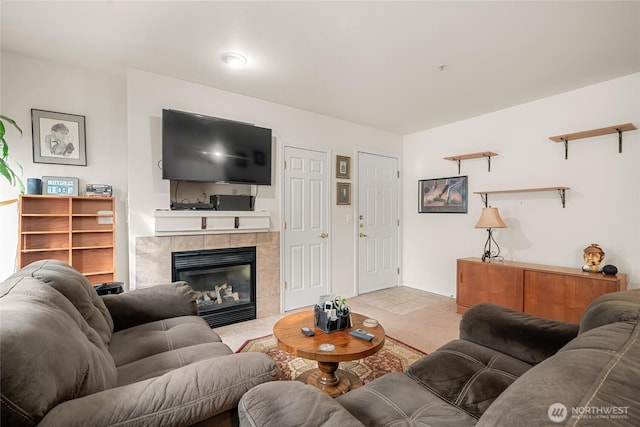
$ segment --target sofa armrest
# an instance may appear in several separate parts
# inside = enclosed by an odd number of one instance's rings
[[[247,352],[203,360],[172,371],[158,377],[107,390],[64,402],[56,406],[47,413],[38,426],[93,427],[121,425],[177,426],[193,425],[236,407],[243,394],[255,386],[264,382],[277,380],[280,374],[277,363],[266,354],[254,352]]]
[[[278,381],[259,385],[248,391],[240,400],[238,407],[238,414],[241,427],[294,427],[303,426],[326,427],[355,427],[364,425],[335,400],[317,388],[297,381]]]
[[[570,323],[541,318],[499,305],[491,303],[482,303],[476,305],[464,313],[460,325],[460,338],[469,341],[491,348],[531,364],[537,364],[554,354],[562,347],[577,336],[578,325]]]
[[[102,298],[112,317],[114,324],[114,332],[142,324],[167,318],[198,314],[196,297],[191,287],[185,282],[180,281],[172,283],[134,290],[125,293],[104,295]]]

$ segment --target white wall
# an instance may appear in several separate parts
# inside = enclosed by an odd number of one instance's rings
[[[126,105],[125,78],[64,66],[2,51],[1,82],[2,94],[0,112],[16,120],[24,132],[23,138],[18,139],[19,135],[9,128],[7,136],[10,146],[10,154],[25,168],[22,176],[25,186],[27,177],[58,176],[79,177],[81,190],[88,183],[103,183],[113,185],[117,206],[116,214],[117,280],[126,281],[128,270],[128,254],[125,249],[127,234],[125,195],[127,194]],[[85,116],[87,167],[32,163],[31,108]],[[0,281],[14,272],[17,260],[17,204],[0,207],[1,240],[0,249]],[[19,193],[2,179],[0,183],[0,200],[16,198]]]
[[[455,294],[455,258],[481,255],[487,231],[474,229],[482,204],[479,196],[470,194],[468,214],[417,214],[417,180],[458,175],[456,165],[442,157],[491,149],[500,155],[492,159],[492,171],[488,174],[486,160],[463,161],[461,174],[469,176],[469,191],[562,185],[571,187],[567,194],[567,207],[562,209],[556,193],[519,193],[490,196],[490,204],[499,208],[509,228],[495,233],[506,259],[581,267],[583,249],[591,243],[599,243],[607,253],[606,261],[630,275],[630,287],[640,287],[640,175],[639,131],[624,133],[623,153],[618,155],[615,135],[570,142],[568,161],[563,158],[563,145],[549,141],[548,136],[628,122],[640,125],[640,74],[629,76],[404,137],[402,222],[403,226],[403,284],[447,295]],[[18,120],[26,135],[19,141],[9,128],[12,155],[24,166],[23,178],[50,175],[80,177],[81,187],[89,181],[113,184],[117,201],[117,279],[127,281],[129,274],[127,242],[133,243],[136,236],[153,234],[153,209],[168,207],[169,189],[156,166],[160,158],[160,119],[163,106],[251,122],[273,128],[279,153],[283,143],[331,150],[332,160],[337,153],[355,158],[355,148],[400,155],[401,136],[312,113],[140,71],[129,71],[127,78],[74,68],[2,51],[0,112]],[[32,163],[30,108],[85,115],[87,128],[88,167],[39,164]],[[355,206],[335,206],[335,191],[332,187],[332,281],[334,293],[352,294],[354,257],[353,225],[346,222],[347,216],[355,217]],[[17,209],[15,205],[0,207],[0,280],[14,272],[17,246]],[[273,187],[261,189],[256,208],[272,210],[274,230],[279,228],[279,172]],[[16,191],[0,180],[0,200],[16,197]],[[127,202],[131,205],[131,236],[127,236]],[[358,175],[353,161],[352,177]]]
[[[569,186],[564,210],[556,192],[489,195],[489,206],[498,207],[509,228],[497,230],[495,236],[506,260],[581,268],[583,249],[592,243],[598,243],[606,253],[605,264],[612,264],[629,276],[629,288],[640,286],[640,130],[623,133],[623,153],[618,153],[617,134],[569,142],[569,158],[565,161],[563,144],[549,141],[550,136],[631,122],[640,126],[640,74],[635,74],[445,126],[409,135],[404,138],[403,216],[404,220],[403,258],[403,280],[405,285],[446,295],[456,295],[456,258],[481,256],[487,235],[486,230],[474,228],[483,206],[480,196],[471,193],[478,191],[557,186]],[[457,176],[457,164],[442,157],[493,150],[498,156],[492,158],[490,173],[485,159],[462,161],[461,175],[469,176],[469,214],[417,214],[418,179]]]
[[[352,156],[352,177],[357,175],[354,165],[356,148],[388,153],[400,156],[402,148],[402,136],[395,134],[249,97],[138,70],[129,70],[127,77],[128,149],[129,166],[130,250],[130,279],[133,284],[135,275],[134,254],[136,237],[153,235],[153,214],[155,209],[168,209],[170,201],[169,182],[162,180],[158,164],[161,159],[161,108],[170,108],[251,123],[272,129],[276,141],[277,153],[274,159],[275,179],[271,187],[260,187],[255,209],[264,209],[272,212],[272,225],[274,230],[280,230],[280,195],[281,151],[283,144],[330,150],[332,208],[331,251],[332,277],[332,293],[351,297],[354,293],[354,225],[347,222],[347,217],[355,217],[355,205],[338,207],[335,203],[335,174],[333,170],[336,155]]]

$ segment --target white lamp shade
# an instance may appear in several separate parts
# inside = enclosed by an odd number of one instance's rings
[[[475,227],[476,228],[482,228],[486,229],[493,228],[507,228],[507,226],[504,221],[503,221],[497,208],[489,207],[482,209],[481,215]]]

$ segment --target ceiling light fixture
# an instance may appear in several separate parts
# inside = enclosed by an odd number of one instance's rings
[[[232,52],[226,52],[221,55],[222,61],[232,68],[237,68],[242,66],[247,63],[247,58],[242,55],[238,53]]]

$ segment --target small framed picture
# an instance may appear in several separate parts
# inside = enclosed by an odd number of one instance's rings
[[[46,163],[83,166],[87,166],[86,155],[85,117],[71,114],[32,109],[33,159],[34,163]]]
[[[350,163],[351,157],[336,155],[336,178],[345,179],[350,179]]]
[[[459,176],[454,177],[419,180],[419,213],[467,213],[467,176]]]
[[[351,183],[345,183],[337,182],[337,205],[351,205]]]

